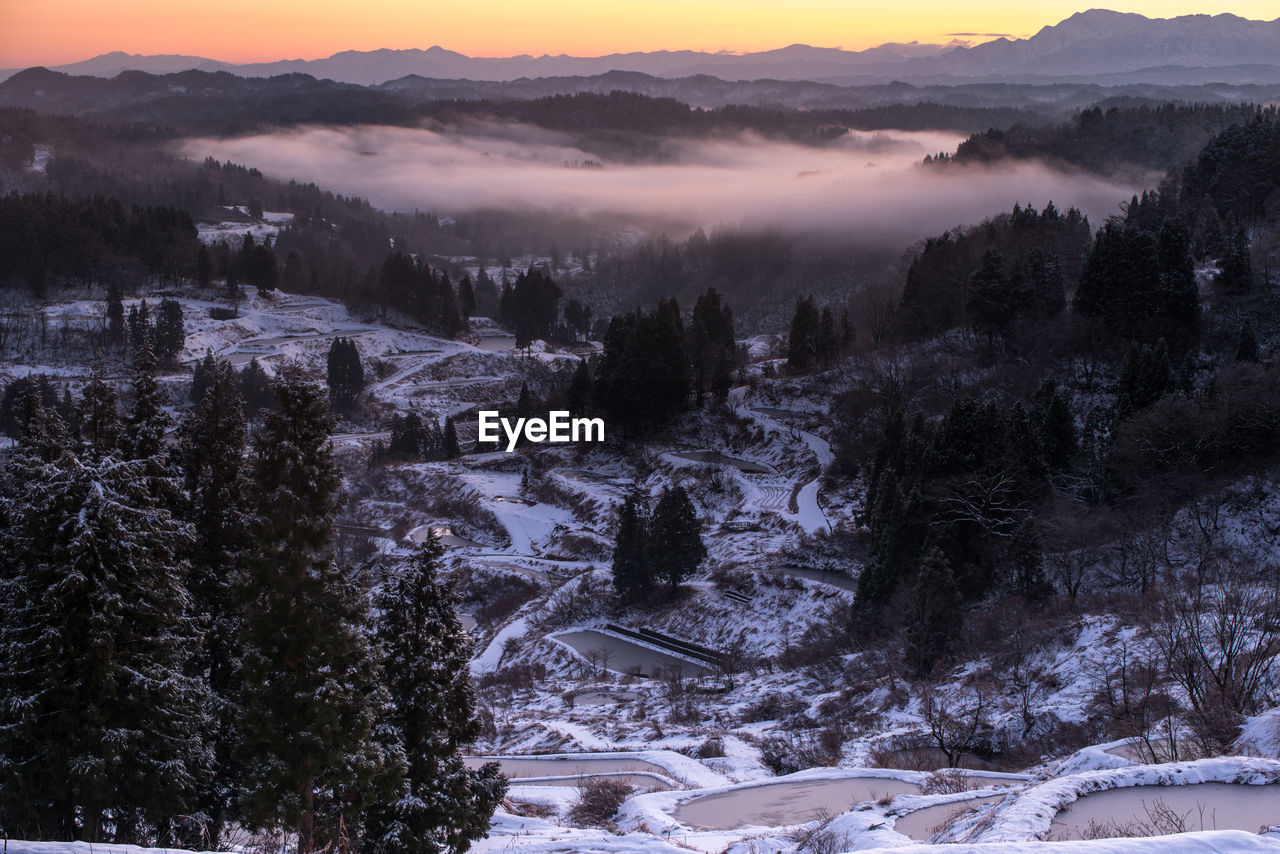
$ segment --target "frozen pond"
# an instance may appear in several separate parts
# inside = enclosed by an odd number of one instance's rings
[[[580,630],[550,636],[555,640],[567,645],[589,660],[595,656],[599,665],[614,672],[622,674],[637,672],[643,676],[651,676],[657,672],[678,669],[687,676],[698,676],[713,672],[708,667],[649,647],[594,630]],[[607,650],[608,662],[598,660],[596,653],[600,650]]]
[[[467,768],[475,769],[490,761],[498,762],[504,775],[513,779],[559,777],[574,778],[585,776],[627,774],[642,772],[671,776],[667,769],[648,761],[636,758],[594,757],[585,755],[551,757],[465,757]],[[569,779],[556,783],[542,780],[542,784],[553,785],[576,785],[576,780]],[[646,777],[649,785],[654,785],[656,781]]]
[[[918,841],[927,842],[939,828],[967,810],[977,806],[989,804],[1001,799],[1003,795],[991,795],[929,806],[900,817],[895,821],[894,830]]]
[[[745,473],[774,473],[771,468],[761,463],[732,457],[714,451],[692,451],[690,452],[673,452],[671,456],[681,459],[710,464],[729,465],[734,467]]]
[[[527,786],[579,787],[584,780],[604,778],[625,784],[641,791],[665,791],[673,788],[664,777],[644,772],[607,772],[605,773],[593,773],[588,777],[576,776],[570,777],[520,778],[519,785]]]
[[[814,413],[770,407],[750,407],[753,411],[776,418],[791,419],[807,419],[814,416]]]
[[[464,630],[469,633],[473,632],[477,626],[477,620],[472,615],[466,614],[459,614],[459,619]]]
[[[603,705],[615,703],[627,702],[638,698],[638,693],[633,691],[618,690],[616,691],[591,691],[576,695],[573,700],[574,706],[582,705],[586,706]]]
[[[856,591],[858,582],[847,574],[794,566],[783,566],[779,569],[787,574],[852,591]]]
[[[1058,813],[1053,820],[1049,837],[1056,839],[1079,839],[1102,835],[1159,835],[1188,831],[1235,829],[1256,832],[1262,827],[1280,823],[1280,784],[1254,786],[1222,783],[1200,783],[1180,786],[1140,786],[1110,789],[1085,795]]]
[[[822,779],[781,782],[742,788],[695,798],[684,802],[675,810],[672,817],[685,824],[701,830],[730,830],[746,826],[760,826],[773,827],[804,823],[827,815],[844,813],[857,803],[878,799],[884,796],[919,792],[917,784],[891,778],[873,777],[853,777],[840,779]]]
[[[515,340],[514,336],[481,336],[476,345],[480,349],[485,351],[496,352],[507,351],[515,348]]]

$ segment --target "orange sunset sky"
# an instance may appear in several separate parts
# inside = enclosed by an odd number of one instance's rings
[[[855,50],[891,41],[980,42],[998,34],[1027,36],[1088,6],[1058,0],[1030,3],[1020,0],[907,0],[897,3],[844,0],[796,0],[786,3],[751,0],[494,0],[473,4],[425,0],[223,0],[201,3],[177,0],[0,0],[0,67],[61,64],[117,49],[135,53],[180,53],[238,62],[321,57],[346,49],[423,48],[436,44],[474,56],[508,56],[521,53],[592,55],[635,50],[680,49],[750,51],[782,47],[796,42]],[[1275,0],[1187,3],[1146,0],[1107,7],[1157,17],[1228,12],[1255,19],[1274,19],[1278,11]]]

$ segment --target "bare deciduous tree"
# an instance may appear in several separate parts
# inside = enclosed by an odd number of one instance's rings
[[[1150,633],[1161,654],[1167,675],[1183,689],[1189,705],[1190,724],[1206,748],[1226,751],[1235,740],[1244,715],[1256,714],[1271,689],[1273,664],[1280,651],[1280,589],[1248,584],[1229,576],[1211,585],[1192,584],[1182,596],[1172,596]]]
[[[933,743],[944,756],[950,767],[960,767],[966,754],[972,752],[979,744],[982,733],[989,728],[988,713],[989,708],[988,697],[982,686],[976,686],[968,697],[926,689],[922,696],[921,712]]]

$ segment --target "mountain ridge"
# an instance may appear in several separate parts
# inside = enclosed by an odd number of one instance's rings
[[[1247,74],[1226,80],[1214,71],[1246,66],[1280,71],[1280,18],[1268,22],[1227,14],[1151,18],[1138,14],[1091,8],[1043,28],[1027,39],[1000,38],[971,47],[960,44],[889,43],[857,51],[793,44],[781,48],[736,54],[686,50],[615,53],[596,57],[526,53],[510,57],[471,57],[436,44],[428,48],[344,50],[323,58],[236,64],[210,58],[177,54],[139,55],[116,51],[50,69],[72,74],[111,77],[129,69],[159,74],[188,70],[223,71],[243,77],[272,77],[295,72],[355,85],[378,85],[413,75],[434,79],[504,82],[528,78],[593,76],[615,71],[633,71],[671,79],[707,75],[730,81],[760,80],[809,81],[854,85],[900,80],[908,83],[993,82],[1096,78],[1147,72],[1143,82],[1173,82],[1153,79],[1151,69],[1179,69],[1180,83],[1251,83]],[[17,69],[0,73],[0,80],[12,75]]]

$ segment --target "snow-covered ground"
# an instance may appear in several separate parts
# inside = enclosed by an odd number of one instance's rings
[[[857,498],[849,491],[828,494],[821,472],[833,459],[828,389],[794,379],[760,377],[732,391],[726,405],[690,413],[666,440],[632,448],[545,446],[369,470],[366,457],[374,441],[387,441],[389,416],[413,410],[430,421],[456,414],[463,440],[474,435],[474,410],[514,404],[524,383],[542,395],[569,376],[578,356],[540,344],[521,355],[502,327],[478,317],[469,340],[447,340],[316,297],[249,290],[231,318],[216,292],[181,294],[188,337],[180,366],[162,378],[176,408],[186,394],[192,364],[210,353],[240,366],[254,359],[271,375],[291,365],[320,380],[333,338],[350,337],[360,352],[368,379],[362,416],[344,416],[333,443],[348,475],[349,500],[340,524],[392,558],[409,554],[429,529],[446,533],[449,565],[463,592],[476,644],[472,667],[489,727],[476,755],[500,760],[516,782],[480,851],[592,851],[825,852],[882,848],[911,852],[923,838],[951,842],[950,852],[1175,852],[1280,850],[1277,838],[1243,831],[1280,824],[1280,808],[1233,832],[1183,833],[1174,840],[1044,841],[1073,835],[1065,817],[1111,792],[1164,786],[1162,802],[1182,810],[1181,797],[1246,792],[1239,801],[1280,791],[1280,762],[1234,758],[1149,767],[1124,739],[1029,761],[1031,775],[933,774],[887,767],[930,748],[919,696],[892,673],[867,675],[874,664],[853,653],[833,660],[805,658],[805,646],[848,613],[855,585],[847,550]],[[709,560],[677,600],[621,613],[612,604],[609,563],[616,509],[632,488],[654,497],[670,483],[686,487],[701,517]],[[1096,694],[1099,664],[1120,644],[1135,643],[1133,629],[1108,614],[1083,614],[1064,622],[1023,661],[1044,685],[1020,701],[1009,688],[996,689],[988,709],[993,739],[1015,740],[1030,717],[1038,728],[1084,721]],[[100,297],[40,306],[48,341],[13,352],[0,366],[0,381],[38,372],[75,387],[86,378],[85,359],[58,346],[58,339],[103,328]],[[620,779],[634,791],[605,827],[572,827],[570,816],[584,778]],[[1001,686],[1001,664],[969,661],[935,687],[941,700],[962,708],[979,676]],[[1275,758],[1280,740],[1275,713],[1252,718],[1237,747],[1241,753]],[[722,668],[629,633],[642,630],[716,651],[729,666]],[[1221,522],[1235,540],[1247,541],[1256,509],[1226,512]],[[19,854],[90,854],[74,846],[46,847],[9,842]],[[267,214],[262,223],[227,222],[222,237],[242,228],[278,228],[286,220]],[[777,342],[751,341],[757,359],[772,358]],[[115,362],[108,371],[122,386],[128,366]],[[1114,829],[1136,824],[1117,812]],[[683,662],[679,677],[660,663]]]

